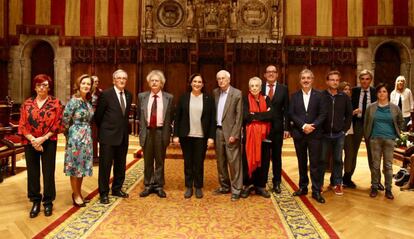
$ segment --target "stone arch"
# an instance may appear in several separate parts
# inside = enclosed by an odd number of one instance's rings
[[[375,69],[376,64],[375,60],[378,52],[382,47],[386,45],[390,45],[396,48],[398,51],[400,59],[400,75],[404,75],[409,83],[409,88],[411,85],[411,66],[412,58],[410,53],[410,49],[407,45],[406,43],[397,39],[387,39],[378,43],[373,50],[372,57],[372,61],[373,69]],[[374,80],[375,82],[375,78],[374,76]],[[375,71],[374,74],[375,76]]]
[[[24,86],[23,90],[24,98],[26,98],[32,94],[31,86],[31,82],[33,75],[32,68],[33,70],[32,63],[33,50],[42,43],[45,43],[52,49],[53,53],[53,61],[55,60],[56,56],[56,48],[54,48],[53,43],[47,40],[41,39],[33,39],[33,40],[26,42],[26,43],[23,47],[21,53],[21,59],[24,59],[25,62],[27,62],[26,66],[24,70],[23,77]],[[54,81],[56,81],[55,78],[55,74],[53,70],[53,75],[47,74],[51,76]],[[55,87],[53,87],[53,92],[50,93],[55,96]],[[30,94],[29,95],[26,93],[30,92]],[[30,84],[26,84],[26,82],[28,83]]]
[[[71,52],[70,47],[63,47],[59,46],[59,36],[44,36],[24,35],[20,35],[19,45],[11,47],[10,53],[9,74],[9,94],[16,102],[21,103],[28,97],[31,95],[31,54],[35,46],[41,42],[45,42],[50,45],[54,53],[54,74],[52,77],[54,80],[54,95],[56,96],[64,102],[69,99],[70,93],[70,84],[66,84],[70,81],[70,68]]]

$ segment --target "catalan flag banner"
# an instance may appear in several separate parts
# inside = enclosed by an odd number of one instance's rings
[[[48,25],[59,26],[63,36],[138,36],[139,1],[135,0],[14,0],[9,2],[9,35],[16,35],[18,25]],[[1,3],[6,0],[0,0]]]
[[[0,0],[0,39],[6,34],[13,35],[18,35],[18,25],[35,25],[54,27],[59,27],[61,36],[78,36],[82,37],[95,36],[138,36],[138,21],[141,15],[140,11],[145,11],[145,6],[139,6],[140,3],[145,5],[145,1],[131,0],[14,0],[10,1]],[[370,27],[385,26],[414,27],[414,0],[286,0],[284,5],[285,29],[285,35],[290,36],[346,37],[363,37],[366,33],[365,29]],[[9,14],[7,19],[8,27],[5,26],[5,13]]]
[[[285,11],[286,21],[285,35],[293,35],[331,37],[364,37],[364,28],[376,26],[389,26],[414,27],[414,0],[287,0]]]

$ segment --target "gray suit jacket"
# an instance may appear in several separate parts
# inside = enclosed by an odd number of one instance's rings
[[[364,137],[365,139],[369,139],[371,135],[373,126],[374,117],[377,110],[378,105],[378,101],[376,101],[368,106],[365,113],[364,124]],[[401,130],[403,125],[403,119],[402,114],[398,106],[392,103],[389,103],[390,107],[391,114],[393,119],[393,123],[398,137],[400,137]]]
[[[173,95],[170,94],[162,90],[163,106],[164,124],[162,130],[162,141],[164,149],[168,146],[170,142],[171,130],[171,126],[173,107]],[[148,121],[147,123],[148,112],[147,108],[149,100],[150,91],[146,91],[138,94],[137,113],[139,120],[140,128],[139,137],[141,146],[144,147],[145,142],[147,133]]]
[[[241,136],[242,118],[243,117],[242,110],[243,104],[241,91],[231,86],[230,87],[229,92],[225,104],[222,119],[222,128],[226,143],[229,144],[228,140],[230,136],[232,136],[240,140]],[[215,104],[217,110],[218,103],[220,96],[220,90],[221,89],[217,88],[213,90],[213,94],[215,99]]]

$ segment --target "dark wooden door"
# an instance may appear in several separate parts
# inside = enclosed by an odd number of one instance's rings
[[[374,84],[376,85],[379,83],[384,83],[388,84],[390,90],[394,89],[394,86],[396,77],[400,75],[400,70],[401,62],[399,49],[394,45],[390,43],[386,43],[379,47],[376,53],[375,58],[375,69]]]
[[[44,41],[41,41],[33,48],[31,56],[31,79],[32,81],[34,77],[39,74],[45,74],[51,77],[53,82],[55,81],[54,76],[54,52],[50,44]],[[54,85],[53,83],[50,87],[49,93],[50,95],[54,95]],[[32,89],[32,94],[36,93]]]

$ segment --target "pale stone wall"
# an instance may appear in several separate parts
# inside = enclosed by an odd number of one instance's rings
[[[54,95],[60,99],[64,104],[70,97],[70,76],[71,70],[70,66],[71,56],[71,51],[70,47],[59,47],[59,36],[43,36],[21,35],[19,45],[10,47],[10,60],[8,68],[9,84],[8,95],[10,95],[15,102],[20,103],[30,96],[31,88],[31,57],[30,59],[32,51],[38,42],[45,41],[49,43],[53,50],[55,58],[54,61],[54,74],[53,79],[55,79],[54,86]]]

